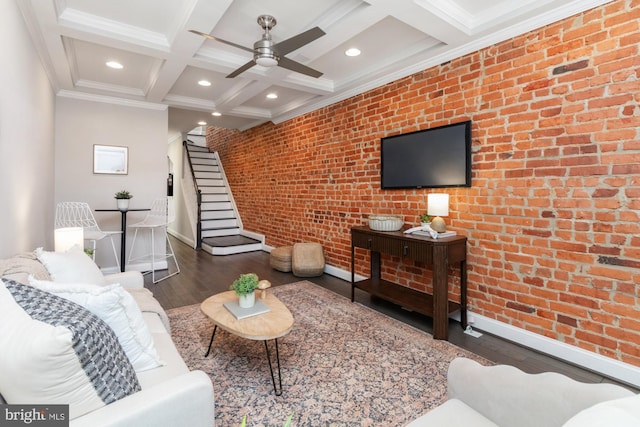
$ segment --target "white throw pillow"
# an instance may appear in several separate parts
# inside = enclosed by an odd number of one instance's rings
[[[132,394],[141,389],[135,372],[111,328],[103,321],[78,304],[24,284],[2,279],[0,283],[0,365],[0,392],[8,404],[70,404],[70,419],[75,418]]]
[[[112,328],[131,363],[137,372],[154,368],[162,365],[160,359],[154,346],[153,339],[143,318],[142,314],[133,297],[118,284],[100,286],[88,284],[56,283],[48,281],[37,280],[30,275],[29,280],[31,286],[51,293],[79,304],[103,320]]]
[[[102,285],[106,283],[104,276],[93,260],[78,246],[76,245],[65,252],[51,252],[43,250],[43,248],[37,248],[35,252],[37,258],[46,268],[54,282],[69,283],[88,283],[98,285]]]
[[[578,413],[564,424],[563,427],[608,427],[612,426],[619,427],[640,427],[640,395],[636,395],[629,397],[607,401],[597,404]]]

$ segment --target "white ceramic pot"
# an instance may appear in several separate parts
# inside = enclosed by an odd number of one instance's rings
[[[255,292],[245,295],[239,296],[239,306],[242,308],[250,308],[254,306],[255,302]]]
[[[124,211],[128,210],[129,204],[129,199],[116,199],[117,201],[117,207],[119,210]]]

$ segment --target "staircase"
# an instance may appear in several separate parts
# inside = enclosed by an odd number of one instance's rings
[[[196,184],[202,195],[201,206],[200,224],[203,250],[214,255],[226,255],[261,250],[263,246],[264,237],[243,230],[239,216],[233,202],[231,191],[225,178],[217,154],[210,152],[208,148],[188,143],[185,144]]]

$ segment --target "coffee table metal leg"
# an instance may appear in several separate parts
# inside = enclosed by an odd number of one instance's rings
[[[213,331],[209,345],[208,349],[204,357],[206,357],[209,355],[211,348],[214,337],[217,329],[217,325],[215,325]]]
[[[280,396],[282,393],[282,380],[281,375],[279,355],[278,342],[276,337],[275,341],[276,357],[277,367],[278,373],[278,377],[279,389],[276,385],[276,381],[274,376],[274,372],[272,366],[269,349],[268,347],[267,340],[264,341],[268,361],[272,380],[274,388],[274,392],[276,396]]]

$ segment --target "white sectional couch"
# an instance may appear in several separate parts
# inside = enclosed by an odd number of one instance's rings
[[[579,382],[557,373],[527,374],[514,367],[505,365],[483,366],[469,359],[457,358],[451,362],[448,373],[448,400],[438,407],[410,423],[407,427],[614,427],[640,427],[640,396],[623,387],[607,383],[589,384]]]
[[[214,400],[212,383],[208,375],[201,371],[189,371],[172,341],[166,315],[149,290],[144,288],[142,275],[137,271],[104,276],[104,286],[118,283],[132,296],[140,309],[143,321],[153,340],[153,347],[159,359],[160,366],[136,372],[140,390],[98,408],[74,417],[72,407],[70,427],[126,426],[136,427],[147,426],[159,427],[170,426],[210,427],[214,425]],[[46,397],[41,401],[31,396],[23,403],[18,396],[24,396],[24,391],[16,392],[14,383],[6,378],[18,369],[7,365],[23,363],[10,354],[16,346],[3,340],[10,340],[12,319],[2,318],[8,316],[7,304],[13,303],[5,285],[9,286],[5,279],[28,285],[35,280],[52,280],[49,272],[37,258],[35,253],[24,253],[10,259],[0,260],[0,275],[3,279],[0,288],[0,304],[4,309],[4,313],[0,312],[0,335],[7,333],[0,340],[2,350],[0,372],[0,404],[5,399],[7,403],[38,404],[64,403],[60,401],[52,402]],[[55,359],[44,362],[56,366]]]

